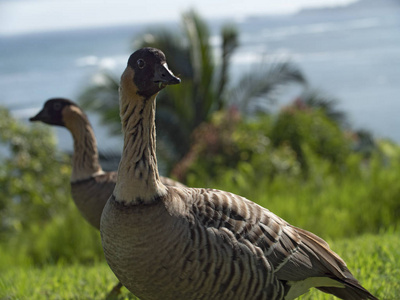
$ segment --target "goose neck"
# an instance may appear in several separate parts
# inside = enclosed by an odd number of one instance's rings
[[[71,182],[73,182],[86,179],[96,175],[104,173],[99,163],[98,158],[97,142],[92,128],[85,114],[77,108],[73,107],[64,113],[64,119],[66,126],[72,134],[74,145],[74,149],[72,161],[72,167]]]
[[[133,204],[152,203],[161,196],[166,195],[166,187],[161,183],[157,167],[156,148],[155,111],[155,101],[156,95],[146,98],[135,94],[134,97],[128,97],[120,90],[120,113],[124,138],[124,146],[121,160],[119,165],[117,183],[114,192],[117,201]]]

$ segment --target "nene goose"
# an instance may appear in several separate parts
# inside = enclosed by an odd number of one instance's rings
[[[41,121],[47,124],[66,127],[71,133],[74,141],[74,150],[72,162],[71,187],[72,198],[84,218],[95,228],[100,229],[100,220],[103,209],[115,186],[117,176],[116,172],[104,172],[99,164],[98,155],[97,144],[92,127],[86,115],[78,105],[72,101],[62,98],[54,98],[46,101],[42,110],[35,116],[29,119],[32,121]],[[163,184],[185,186],[169,178],[161,177]]]
[[[107,262],[122,284],[142,300],[166,299],[261,299],[268,300],[283,299],[287,300],[296,298],[314,287],[343,299],[377,299],[359,284],[350,272],[341,258],[331,250],[326,242],[314,234],[292,226],[266,209],[240,196],[220,190],[166,186],[160,181],[155,152],[155,101],[157,93],[167,85],[181,82],[167,67],[165,56],[159,49],[143,48],[133,53],[130,57],[126,68],[121,77],[120,92],[120,113],[124,136],[124,148],[118,171],[116,186],[103,211],[100,228],[103,248]]]

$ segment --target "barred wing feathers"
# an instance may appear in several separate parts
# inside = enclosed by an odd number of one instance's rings
[[[193,225],[191,237],[196,241],[194,247],[213,249],[210,245],[201,244],[201,234],[194,232],[202,229],[224,238],[228,245],[218,245],[218,247],[229,247],[239,249],[231,254],[238,255],[250,252],[263,262],[263,278],[269,282],[257,282],[261,286],[248,287],[254,289],[264,289],[266,284],[274,285],[275,297],[279,293],[285,294],[284,299],[293,299],[304,293],[311,287],[316,287],[324,291],[345,299],[377,299],[363,288],[350,272],[345,263],[338,255],[331,250],[326,242],[317,236],[305,230],[294,227],[268,210],[245,198],[226,192],[213,189],[184,189],[170,189],[170,191],[177,191],[181,199],[190,200],[187,204],[189,217]],[[232,267],[231,271],[250,273],[254,274],[231,274],[228,276],[250,276],[259,277],[260,265],[255,266],[250,264],[241,264]],[[242,259],[238,257],[231,257],[227,256],[223,259],[231,259],[233,264]]]

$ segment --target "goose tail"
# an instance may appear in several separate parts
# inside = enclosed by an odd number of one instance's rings
[[[326,293],[332,294],[341,299],[350,300],[378,300],[378,298],[374,296],[368,291],[360,285],[360,284],[347,269],[345,273],[348,277],[345,279],[341,279],[335,278],[333,279],[343,284],[345,288],[333,287],[318,287],[316,288]]]
[[[319,255],[321,260],[325,266],[331,273],[328,277],[343,285],[339,287],[334,285],[328,286],[316,286],[314,287],[326,293],[332,294],[341,299],[350,300],[379,300],[363,287],[361,285],[347,267],[345,262],[334,252],[330,249],[328,244],[323,240],[317,236],[300,228],[296,228],[301,237],[312,250]]]

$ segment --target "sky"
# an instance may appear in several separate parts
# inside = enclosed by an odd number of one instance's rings
[[[231,18],[238,20],[249,15],[275,14],[292,13],[306,7],[330,6],[345,5],[357,0],[200,0],[110,0],[0,0],[0,35],[11,35],[25,33],[98,27],[139,23],[149,23],[169,21],[177,21],[183,11],[194,8],[205,18]]]

